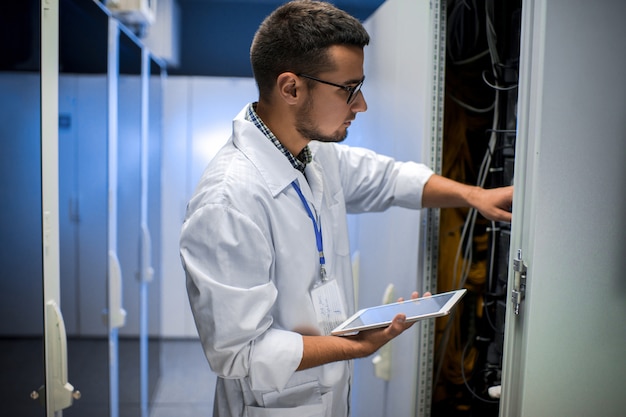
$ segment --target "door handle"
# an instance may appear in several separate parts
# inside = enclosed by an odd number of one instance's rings
[[[60,411],[71,406],[74,399],[78,400],[82,394],[68,382],[67,373],[67,340],[64,322],[60,309],[54,300],[51,300],[46,303],[46,311],[47,321],[46,330],[47,334],[46,339],[46,358],[49,375],[48,379],[52,384],[48,391],[51,397],[50,406],[54,412]],[[30,395],[32,399],[39,400],[45,407],[46,401],[46,390],[44,385],[37,390],[33,391]]]
[[[140,264],[140,270],[137,275],[137,279],[141,282],[152,282],[154,274],[154,270],[152,266],[152,259],[151,254],[152,246],[151,235],[149,229],[145,223],[141,225],[141,232],[140,251],[141,255]]]
[[[109,271],[108,294],[108,308],[103,313],[103,318],[109,329],[118,328],[125,326],[126,312],[122,305],[122,278],[121,267],[117,256],[114,251],[109,251]]]

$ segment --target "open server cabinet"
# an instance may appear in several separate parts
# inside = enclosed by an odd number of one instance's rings
[[[519,38],[521,19],[521,0],[470,2],[463,0],[450,0],[446,3],[445,82],[441,174],[461,182],[489,188],[513,185],[517,119],[516,115],[518,92]],[[439,244],[436,286],[438,293],[464,287],[469,291],[461,306],[450,316],[436,321],[433,379],[433,416],[471,415],[498,416],[498,393],[501,387],[502,351],[507,293],[508,260],[511,229],[509,223],[488,221],[473,209],[442,209],[440,213]]]
[[[515,184],[512,224],[493,224],[473,217],[473,212],[441,211],[437,291],[466,285],[472,292],[456,315],[436,325],[432,415],[463,416],[623,415],[622,389],[626,373],[625,282],[622,275],[625,265],[626,225],[623,214],[626,209],[625,129],[626,93],[620,81],[626,59],[624,15],[626,3],[616,0],[594,2],[531,0],[498,2],[447,1],[446,100],[442,174],[488,186]]]

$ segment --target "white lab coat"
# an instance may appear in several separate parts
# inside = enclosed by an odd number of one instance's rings
[[[181,235],[180,251],[187,278],[187,289],[195,321],[209,364],[218,377],[215,401],[215,416],[271,416],[275,417],[348,416],[352,361],[337,362],[303,371],[296,372],[302,356],[302,334],[314,334],[319,331],[310,292],[319,276],[319,260],[313,225],[291,182],[296,180],[311,207],[321,220],[326,267],[329,277],[337,280],[349,315],[355,311],[346,212],[381,211],[392,205],[421,209],[421,190],[433,171],[422,164],[400,163],[367,150],[336,144],[310,143],[314,159],[306,167],[306,177],[292,166],[284,155],[250,122],[244,119],[246,108],[233,120],[233,135],[207,167],[190,202]]]

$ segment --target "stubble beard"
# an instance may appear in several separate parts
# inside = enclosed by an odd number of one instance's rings
[[[346,128],[344,132],[339,131],[331,135],[325,135],[321,133],[316,125],[312,120],[311,115],[311,110],[313,106],[313,100],[309,99],[305,106],[302,107],[297,115],[296,129],[304,138],[314,141],[333,143],[339,143],[346,139],[348,132]]]

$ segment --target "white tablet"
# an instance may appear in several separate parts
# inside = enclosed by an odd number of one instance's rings
[[[466,289],[462,289],[449,292],[442,293],[416,299],[381,305],[360,310],[337,327],[330,333],[333,335],[348,335],[358,333],[359,331],[381,327],[385,327],[389,325],[397,314],[402,313],[406,314],[407,322],[411,322],[428,318],[439,317],[449,314],[451,310],[466,293]]]

